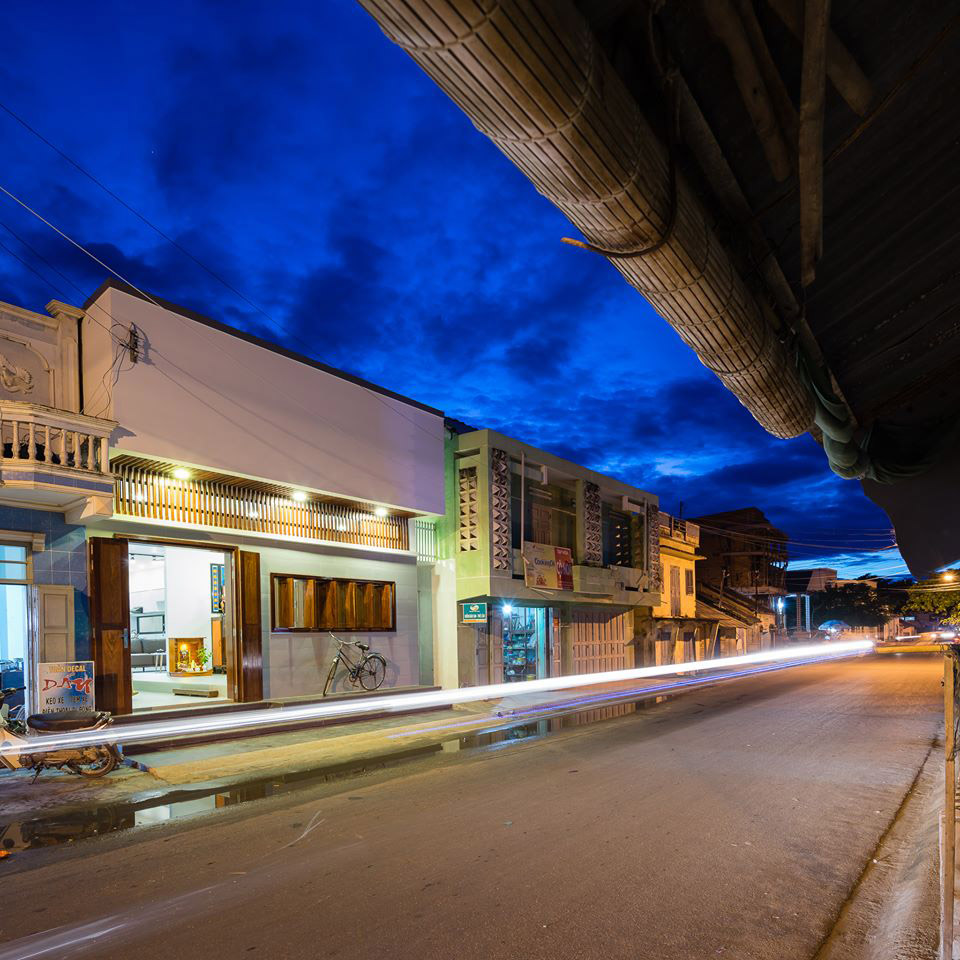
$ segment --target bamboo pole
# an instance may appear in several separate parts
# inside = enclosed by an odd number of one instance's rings
[[[772,175],[779,182],[785,181],[791,170],[791,161],[778,121],[774,103],[743,22],[734,9],[731,0],[702,0],[702,10],[713,32],[728,51],[732,65],[734,78],[762,146]]]

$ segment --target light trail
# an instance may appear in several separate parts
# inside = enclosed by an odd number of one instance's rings
[[[387,735],[388,740],[412,738],[425,734],[481,725],[487,720],[496,726],[472,732],[489,732],[494,729],[505,729],[538,719],[544,719],[632,702],[647,698],[669,695],[671,691],[688,688],[699,689],[714,683],[805,665],[845,658],[851,654],[843,653],[833,657],[816,657],[777,662],[743,670],[646,686],[606,691],[594,695],[533,705],[525,709],[499,711],[490,715],[411,729]]]
[[[30,736],[27,742],[0,741],[0,755],[32,754],[103,744],[125,745],[192,735],[281,726],[298,722],[450,706],[462,703],[522,697],[532,694],[692,673],[709,673],[748,666],[791,661],[804,664],[866,654],[875,648],[871,640],[854,640],[841,642],[813,644],[722,658],[598,673],[434,691],[280,708],[268,708],[234,714],[146,722],[54,735]]]

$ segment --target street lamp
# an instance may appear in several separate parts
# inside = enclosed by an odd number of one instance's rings
[[[947,582],[952,582],[956,580],[956,574],[952,571],[947,571],[942,574],[942,579]]]

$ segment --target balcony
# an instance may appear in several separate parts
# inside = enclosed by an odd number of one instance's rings
[[[0,401],[0,502],[10,506],[62,510],[71,522],[112,514],[113,483],[109,464],[109,438],[117,423],[27,402]]]
[[[661,536],[687,543],[695,547],[700,544],[700,528],[697,524],[674,517],[665,513],[659,513]]]

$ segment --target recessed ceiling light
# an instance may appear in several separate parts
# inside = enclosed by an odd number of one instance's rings
[[[173,474],[174,478],[180,480],[184,480],[189,479],[191,475],[189,470],[182,467],[174,468]]]
[[[292,493],[292,499],[299,502],[303,502],[307,500],[307,495],[305,492],[297,490]]]
[[[381,518],[388,516],[388,510],[384,507],[376,507],[374,510],[374,515]]]

